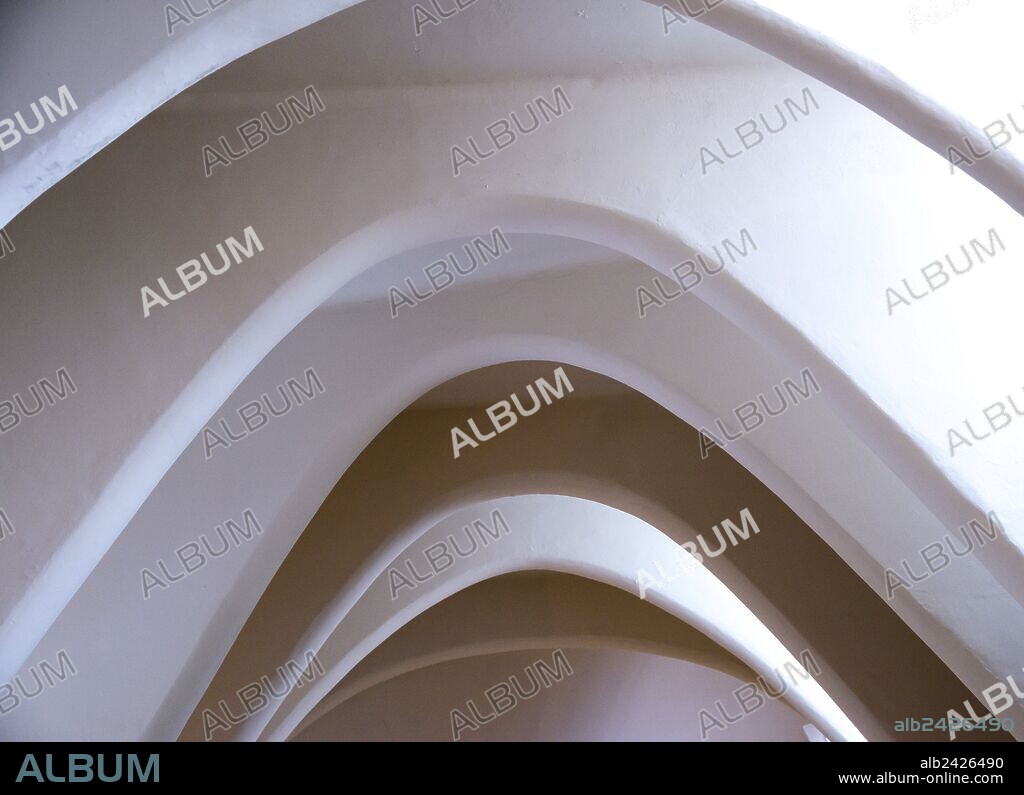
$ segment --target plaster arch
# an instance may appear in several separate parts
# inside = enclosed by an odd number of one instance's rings
[[[602,648],[628,649],[689,661],[730,675],[736,683],[755,681],[756,675],[730,658],[709,652],[707,638],[649,605],[645,606],[632,595],[576,577],[535,573],[512,575],[484,582],[458,593],[422,614],[374,650],[319,703],[289,739],[302,739],[303,730],[338,706],[382,682],[423,667],[467,655],[485,654],[507,649]],[[494,606],[500,605],[501,621],[494,621]],[[935,734],[927,738],[945,742],[948,736]],[[829,682],[818,677],[826,689],[835,697]],[[722,691],[723,700],[732,697]]]
[[[120,36],[115,46],[96,50],[118,54],[117,60],[98,69],[81,95],[89,105],[50,136],[44,136],[0,174],[0,228],[8,223],[36,197],[171,98],[205,76],[228,65],[240,57],[364,0],[326,0],[285,7],[266,0],[236,0],[191,30],[178,31],[175,36],[164,36],[157,19],[143,19],[138,3],[126,3],[116,10],[121,26],[131,24],[133,36]],[[698,13],[696,21],[762,50],[845,93],[945,157],[946,147],[968,134],[980,141],[981,133],[953,108],[935,100],[873,59],[885,53],[868,53],[832,38],[815,25],[815,19],[797,6],[751,0],[731,0],[715,4],[712,13]],[[1020,213],[1023,207],[1024,164],[1007,150],[996,150],[989,159],[978,161],[967,173],[993,191]],[[11,53],[11,70],[35,60],[33,51],[43,51],[50,60],[61,56],[36,40],[59,29],[55,3],[40,14],[44,21],[32,20],[46,32],[5,41],[3,49]],[[17,74],[27,101],[54,87],[44,84],[31,74]],[[68,65],[51,67],[51,71],[82,75],[81,64],[74,70]],[[135,45],[127,58],[122,45],[125,38]],[[100,31],[114,33],[119,27],[110,23]],[[160,3],[154,3],[149,12],[157,12]],[[656,0],[643,0],[649,4],[661,6]],[[33,2],[33,12],[44,5]]]
[[[940,711],[966,695],[931,654],[847,566],[852,564],[871,585],[871,569],[858,568],[847,547],[845,564],[754,478],[727,459],[700,461],[691,428],[676,421],[674,416],[637,394],[614,405],[577,403],[587,398],[584,390],[557,407],[552,406],[466,461],[443,461],[450,427],[465,421],[468,409],[406,413],[382,432],[349,468],[276,572],[245,626],[216,631],[217,636],[238,633],[234,651],[228,652],[205,696],[207,704],[230,695],[238,685],[320,646],[387,565],[432,525],[472,502],[515,494],[565,494],[606,503],[657,526],[677,542],[692,539],[726,517],[738,522],[738,510],[748,506],[767,532],[707,564],[712,572],[752,609],[789,649],[812,647],[826,672],[822,680],[865,732],[884,737],[892,728],[891,718],[912,704]],[[900,611],[906,621],[966,680],[962,661],[951,658],[951,637],[919,614]],[[825,513],[823,525],[813,525],[834,547],[842,546],[843,530]],[[883,668],[890,687],[884,694],[871,691],[879,677],[862,673]],[[490,388],[508,394],[516,384],[512,374]],[[835,635],[835,621],[860,626],[860,631]],[[178,693],[172,703],[195,703],[197,695]],[[888,486],[877,481],[866,487],[881,496]],[[536,373],[546,369],[539,363],[523,369]],[[807,561],[796,577],[794,560]],[[382,484],[375,475],[388,473]]]
[[[706,242],[687,241],[645,219],[603,207],[541,197],[514,196],[470,200],[441,207],[425,206],[399,211],[348,236],[286,281],[223,342],[127,456],[100,496],[24,592],[0,631],[0,674],[16,671],[150,494],[219,405],[290,331],[351,279],[383,259],[434,241],[464,237],[498,224],[511,233],[544,234],[572,237],[593,242],[634,257],[667,276],[678,260],[696,251],[711,256]],[[696,296],[733,325],[796,367],[811,367],[846,423],[863,437],[891,470],[909,485],[947,527],[954,527],[970,516],[984,516],[988,507],[958,484],[918,444],[815,345],[726,271],[703,285]],[[1021,602],[1020,553],[1016,542],[1002,537],[978,554],[1003,586]],[[460,366],[473,368],[496,360],[470,358]],[[658,384],[640,389],[663,401]],[[452,375],[456,370],[446,367],[439,372]]]
[[[501,300],[487,312],[480,313],[480,307],[487,306],[474,299],[462,311],[471,314],[481,314],[492,327],[488,335],[438,350],[427,333],[417,333],[415,345],[410,345],[395,328],[391,330],[398,345],[394,352],[403,379],[412,378],[415,383],[398,387],[395,382],[387,382],[374,391],[397,403],[393,408],[380,401],[375,401],[374,410],[380,413],[379,422],[383,426],[404,404],[406,391],[415,396],[443,377],[477,361],[480,365],[492,362],[491,357],[525,358],[563,355],[569,360],[601,370],[609,366],[608,351],[603,352],[565,332],[525,335],[517,331],[523,325],[515,314],[538,299],[538,290],[544,297],[536,308],[537,315],[550,317],[548,321],[585,332],[587,312],[614,313],[620,286],[634,284],[635,272],[620,274],[618,283],[607,270],[599,281],[607,289],[594,293],[588,306],[559,319],[552,312],[553,307],[563,306],[574,285],[564,279],[503,289]],[[280,506],[267,511],[277,526],[274,540],[258,559],[223,562],[225,585],[218,593],[223,602],[223,608],[207,616],[208,605],[192,602],[187,612],[203,622],[195,635],[166,637],[171,645],[167,651],[177,660],[183,659],[185,667],[175,673],[174,685],[166,689],[165,710],[150,725],[148,736],[165,737],[169,727],[181,726],[175,712],[189,707],[199,695],[188,692],[198,682],[208,681],[215,673],[220,660],[248,612],[252,609],[277,566],[313,511],[333,485],[337,472],[344,471],[350,460],[346,451],[330,448],[334,443],[324,437],[323,417],[310,415],[309,434],[297,436],[291,441],[306,459],[310,455],[305,450],[311,439],[316,440],[320,457],[305,470],[298,469],[293,473],[279,472],[270,482],[288,476],[301,485],[296,498],[299,509],[283,528]],[[787,445],[784,434],[777,440],[753,436],[732,448],[730,453],[778,493],[786,495],[787,502],[848,560],[878,567],[880,562],[871,560],[859,543],[852,543],[841,526],[848,518],[834,493],[822,492],[822,483],[808,485],[804,472],[819,469],[813,461],[803,461],[805,470],[793,471],[794,462],[778,455]],[[835,451],[843,450],[847,456],[847,470],[864,471],[876,466],[870,486],[855,485],[853,497],[860,504],[860,488],[866,488],[877,496],[886,495],[885,504],[890,516],[860,516],[865,528],[878,521],[874,531],[882,539],[905,525],[927,535],[934,529],[937,538],[941,533],[941,527],[930,529],[926,515],[918,509],[895,513],[908,496],[899,493],[901,486],[863,449],[849,446],[858,442],[841,426],[835,425],[828,412],[820,413],[811,402],[800,414],[800,422],[788,428],[787,432],[802,433],[811,432],[823,446]],[[652,358],[642,365],[620,354],[612,371],[647,392],[676,414],[701,421],[701,416],[712,416],[714,411],[705,408],[706,415],[696,414],[710,400],[712,404],[722,397],[716,390],[722,385],[708,384],[710,392],[704,393],[695,402],[690,395],[694,387],[687,381],[679,381],[681,360],[678,355],[668,362],[654,349]],[[273,361],[246,388],[252,390],[273,389],[272,384],[283,375],[292,374],[287,367],[294,366],[296,350],[313,350],[314,344],[328,348],[334,356],[355,354],[358,350],[358,334],[363,318],[353,307],[346,307],[344,312],[329,312],[319,318],[314,333],[292,337],[275,351]],[[173,543],[174,533],[184,533],[178,541],[186,541],[195,528],[187,523],[164,524],[159,521],[159,512],[140,517],[135,541],[137,556],[113,555],[106,563],[105,578],[113,589],[105,603],[118,610],[138,599],[138,582],[135,573],[153,554],[152,542],[145,539],[161,538],[163,543]],[[751,395],[775,378],[776,372],[763,351],[756,349],[747,350],[741,337],[733,336],[734,346],[715,353],[734,367],[739,367],[749,380],[732,385],[737,396]],[[728,335],[728,324],[710,325],[715,315],[692,296],[685,300],[686,309],[666,316],[665,324],[650,331],[653,335],[675,334],[683,338],[700,330],[716,338]],[[960,641],[954,636],[964,630],[940,626],[949,616],[933,617],[928,610],[918,613],[916,618],[899,603],[897,608],[914,629],[948,656]],[[968,662],[971,653],[951,665],[977,693],[991,682],[988,666],[998,665],[985,659],[975,675],[964,673],[971,665],[979,666],[978,659]],[[186,467],[183,482],[187,491],[165,493],[161,499],[169,501],[176,516],[182,504],[197,501],[196,494],[188,494],[187,487],[196,485],[189,477]],[[929,603],[941,598],[941,592],[955,591],[957,587],[950,579],[945,586],[936,577],[934,583],[939,590],[928,592],[932,582],[921,586],[920,598]],[[359,432],[365,434],[352,443],[352,455],[373,437],[377,425],[376,420]],[[151,621],[156,606],[134,615],[122,616],[122,626],[127,627],[135,621]],[[451,301],[443,295],[432,300],[438,302],[438,314],[452,320],[450,310],[461,302]],[[626,349],[644,349],[640,337],[616,341]],[[239,492],[237,500],[224,502],[224,511],[235,512],[247,497]],[[871,583],[879,569],[861,569],[862,574]],[[206,462],[214,470],[200,470],[219,480],[215,462]],[[339,339],[354,338],[357,344],[349,347],[337,344]],[[320,478],[323,483],[312,488],[303,480],[307,478]],[[428,359],[419,360],[420,351],[416,345],[423,345],[422,351],[434,351]],[[74,626],[77,612],[72,611],[67,618],[66,626]],[[115,584],[127,580],[129,588],[122,593]],[[254,437],[251,444],[263,445],[262,437]],[[356,356],[349,364],[356,368],[361,360]],[[218,509],[213,512],[218,522],[224,520]],[[55,642],[66,635],[56,634],[48,642]],[[977,635],[977,623],[972,620],[971,631]],[[804,420],[811,422],[811,415],[817,417],[810,426],[803,425]],[[333,393],[344,406],[346,397]],[[727,409],[730,403],[718,404],[717,409]],[[267,492],[266,484],[260,484],[259,492]],[[272,445],[266,449],[270,455],[275,455]],[[198,450],[195,440],[192,445],[193,455]],[[181,585],[176,595],[191,585]],[[173,609],[181,609],[181,603],[174,602]],[[784,423],[789,422],[786,416],[777,421]],[[282,439],[275,437],[274,444],[282,443]],[[159,653],[159,647],[154,647],[153,654]],[[89,615],[86,602],[82,608]],[[305,423],[304,415],[296,420]],[[150,535],[137,535],[144,530]],[[203,527],[205,519],[196,523]],[[252,463],[248,453],[245,461]],[[994,592],[990,598],[999,600]],[[886,561],[895,566],[896,560]],[[970,568],[971,561],[963,561]],[[840,523],[834,517],[843,517]],[[387,342],[381,337],[379,344]],[[152,670],[147,678],[152,680]]]
[[[509,534],[503,546],[491,545],[475,552],[473,565],[436,580],[408,602],[395,604],[388,596],[387,578],[377,580],[329,640],[315,651],[328,672],[303,692],[292,690],[267,722],[265,710],[242,724],[236,738],[283,740],[298,726],[304,716],[364,657],[411,619],[461,589],[500,573],[541,569],[576,574],[627,590],[632,587],[633,571],[653,556],[671,554],[672,543],[648,524],[602,505],[572,498],[525,496],[490,502],[507,516],[509,524],[517,527],[518,535]],[[664,592],[650,598],[651,603],[695,627],[766,678],[777,690],[782,681],[774,670],[799,663],[743,604],[704,568],[667,586]],[[864,740],[862,736],[810,675],[797,688],[788,690],[790,703],[834,740]],[[427,536],[442,538],[481,506],[475,506],[467,512],[459,512],[433,527]],[[625,523],[631,528],[628,533],[618,532]],[[614,523],[617,532],[607,532]]]
[[[378,647],[331,691],[288,738],[293,741],[306,727],[347,700],[387,680],[441,662],[503,651],[543,648],[608,648],[627,649],[690,661],[727,674],[742,682],[757,679],[752,671],[693,628],[619,590],[580,577],[529,572],[490,579],[459,592],[418,616]],[[494,604],[503,605],[500,623],[488,616]]]

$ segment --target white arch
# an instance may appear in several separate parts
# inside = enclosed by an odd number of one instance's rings
[[[125,36],[126,9],[116,10],[121,22],[102,28],[119,36],[116,45],[95,50],[110,55],[113,62],[102,65],[85,89],[82,111],[58,126],[55,135],[37,138],[31,151],[23,142],[24,155],[0,173],[0,227],[4,226],[34,199],[134,125],[195,82],[240,57],[364,0],[328,0],[284,5],[268,0],[236,0],[191,30],[179,30],[173,37],[164,36],[157,18],[136,21],[132,35]],[[946,147],[968,135],[980,140],[979,130],[953,108],[941,104],[876,61],[830,38],[791,9],[777,10],[773,3],[756,0],[729,0],[695,19],[788,63],[853,98],[945,157]],[[988,159],[980,160],[967,172],[1020,212],[1024,207],[1024,164],[1007,150],[997,150]],[[2,42],[7,50],[24,54],[43,48],[51,59],[59,58],[61,51],[24,37]],[[125,58],[122,44],[127,37],[139,48],[132,58]],[[38,83],[30,75],[18,75],[24,83]],[[41,22],[39,29],[51,32],[55,25]],[[53,73],[71,72],[54,64]],[[660,7],[658,0],[643,0]],[[875,22],[885,24],[880,14]]]
[[[309,466],[310,481],[296,482],[296,490],[287,501],[309,507],[310,512],[333,486],[338,472],[343,471],[354,456],[404,404],[439,382],[469,369],[509,359],[532,358],[558,358],[615,376],[639,389],[695,425],[704,424],[716,413],[704,401],[716,399],[714,389],[695,399],[691,393],[704,378],[682,366],[681,358],[669,363],[661,359],[657,350],[648,350],[652,357],[645,361],[625,355],[624,351],[645,351],[642,338],[618,341],[624,350],[601,350],[588,340],[586,325],[574,316],[557,319],[547,306],[559,306],[567,294],[543,282],[534,293],[528,285],[503,294],[502,300],[515,315],[518,306],[532,304],[540,293],[547,297],[536,309],[539,317],[549,318],[545,335],[519,333],[521,323],[504,320],[496,327],[497,315],[484,313],[491,325],[490,334],[447,347],[435,347],[428,334],[416,334],[416,345],[408,345],[395,360],[399,381],[387,381],[371,391],[386,398],[373,400],[373,418],[360,415],[358,438],[348,439],[340,449],[338,439],[324,436],[325,426],[336,436],[340,427],[319,425],[320,419],[309,426],[322,452]],[[178,688],[193,688],[212,677],[228,643],[262,592],[277,565],[309,517],[298,521],[261,538],[260,545],[268,545],[257,558],[240,563],[234,574],[228,572],[220,595],[225,607],[202,626],[201,642],[185,637],[175,644],[173,653],[193,655],[174,686],[168,690],[164,711],[153,721],[147,735],[161,737],[181,726],[184,716],[177,718],[174,710],[189,709],[197,696]],[[793,461],[779,460],[777,448],[762,446],[767,440],[762,435],[730,447],[730,452],[781,496],[873,584],[876,576],[881,589],[880,568],[864,568],[865,563],[878,567],[829,513],[836,509],[835,494],[820,491],[822,484],[811,484],[808,493],[806,476],[792,469]],[[696,299],[687,301],[686,306],[670,316],[673,321],[667,326],[651,327],[654,334],[671,333],[683,338],[698,331],[716,338],[734,334],[733,346],[718,353],[730,368],[750,369],[748,386],[742,386],[736,394],[754,394],[774,371],[761,352],[745,352],[741,336],[729,331],[726,323],[709,324],[715,316]],[[344,360],[352,352],[332,342],[337,337],[351,336],[345,329],[358,332],[359,317],[350,318],[355,325],[317,325],[315,331],[297,335],[293,342],[278,349],[259,378],[244,388],[250,391],[270,388],[294,359],[294,350],[319,350],[325,345],[349,367],[358,368],[360,359]],[[828,410],[820,412],[810,403],[800,417],[814,424],[802,427],[833,453],[842,450],[861,468],[870,462],[850,447],[852,437],[844,436],[845,431],[834,423]],[[141,561],[117,556],[109,560],[105,579],[112,584],[119,578],[130,580],[131,592],[115,599],[115,603],[138,599],[136,571],[153,552],[148,546]],[[890,474],[882,469],[873,470],[871,486],[864,487],[877,496],[886,494],[890,512],[907,497],[897,494]],[[606,273],[600,280],[607,285],[607,296],[592,295],[591,311],[612,313],[617,294],[617,284]],[[929,533],[942,531],[931,527],[921,514],[913,512],[901,515],[905,523],[928,539]],[[965,675],[962,661],[951,665],[977,692],[990,683],[988,674]],[[175,492],[171,481],[164,496],[173,504],[196,499],[186,491]],[[232,477],[217,470],[217,461],[204,463],[216,483],[233,482]],[[290,442],[307,457],[304,445],[311,437],[299,435]],[[860,485],[846,483],[851,498],[860,500]],[[244,497],[225,499],[229,511],[235,511]],[[190,455],[202,461],[201,443],[193,442]],[[181,483],[194,483],[185,461]],[[636,277],[631,272],[619,277],[627,287]],[[153,514],[141,518],[140,530],[153,522]],[[352,409],[344,395],[338,395],[339,407]],[[349,317],[347,313],[327,313],[322,319]],[[141,615],[150,620],[156,607],[149,607]],[[173,538],[174,525],[166,527],[168,544]],[[885,525],[874,528],[874,532],[887,536]],[[935,593],[922,597],[931,604],[937,597]],[[901,520],[895,513],[893,529],[899,528]],[[475,302],[467,302],[462,311],[470,311]],[[933,621],[926,610],[917,614]],[[234,566],[234,561],[224,560],[223,566]],[[915,631],[923,632],[919,623],[913,623]],[[418,344],[430,355],[422,357]],[[259,436],[250,443],[262,446]],[[944,640],[946,654],[953,648]],[[933,581],[941,590],[942,580]],[[444,296],[433,300],[444,303]],[[163,539],[165,528],[157,534]],[[761,370],[753,364],[760,361]]]
[[[624,252],[666,274],[689,251],[711,252],[703,246],[691,246],[645,220],[603,208],[535,197],[501,197],[488,201],[475,198],[443,208],[425,206],[395,213],[348,237],[297,272],[241,324],[207,362],[129,454],[92,507],[29,587],[0,629],[0,677],[15,673],[153,490],[215,411],[283,338],[324,301],[355,276],[381,260],[431,242],[471,235],[498,225],[511,232],[572,236]],[[699,298],[796,369],[809,366],[831,398],[831,405],[946,527],[955,527],[966,516],[983,516],[989,508],[960,484],[951,481],[942,467],[839,368],[802,335],[726,271],[701,286]],[[512,358],[575,358],[566,354],[573,348],[584,354],[577,363],[617,377],[668,406],[671,402],[663,384],[630,376],[640,372],[632,363],[610,372],[601,361],[606,355],[574,344],[569,347],[530,344],[523,350],[520,339]],[[501,360],[508,345],[492,339],[493,351],[485,352],[479,342],[452,348],[431,365],[438,368],[432,378],[435,384],[454,374]],[[1003,586],[1021,602],[1024,585],[1016,574],[1021,564],[1020,550],[1010,539],[1000,539],[977,553]],[[712,413],[691,413],[695,425],[710,423]],[[407,388],[399,406],[421,393]]]
[[[289,739],[344,702],[381,683],[438,663],[499,652],[544,648],[608,648],[630,650],[684,660],[725,673],[740,681],[753,681],[757,676],[696,630],[655,609],[644,605],[631,594],[604,587],[593,581],[575,577],[553,576],[540,581],[513,576],[496,578],[464,590],[431,609],[380,645],[310,712]],[[490,606],[501,604],[501,622],[493,621]]]
[[[473,565],[431,581],[409,601],[391,601],[387,576],[379,577],[317,653],[329,672],[306,689],[288,694],[271,718],[269,708],[241,725],[237,739],[265,739],[284,740],[310,711],[370,651],[418,614],[469,585],[506,572],[539,569],[573,573],[627,590],[635,586],[635,571],[657,557],[669,558],[675,545],[648,524],[608,507],[574,498],[531,496],[498,500],[457,513],[434,526],[424,540],[440,540],[484,509],[499,508],[515,530],[501,542],[474,552]],[[703,632],[778,687],[780,682],[775,670],[799,663],[745,606],[705,569],[699,568],[649,598],[652,603]],[[861,734],[810,676],[789,694],[791,705],[834,740],[864,740]]]

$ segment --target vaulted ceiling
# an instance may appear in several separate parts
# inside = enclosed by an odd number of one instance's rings
[[[262,0],[79,3],[17,0],[0,11],[0,308],[0,737],[63,739],[948,739],[948,732],[899,733],[903,717],[993,711],[992,693],[1024,664],[1024,381],[1017,344],[1024,198],[1013,25],[1024,12],[1007,0],[939,9],[912,2],[717,0],[662,5],[639,0],[274,3]],[[34,694],[33,673],[65,655],[75,674]],[[541,661],[559,673],[533,697],[514,693]],[[1020,737],[1024,707],[1012,699],[998,713],[1018,726],[983,738]],[[786,669],[804,674],[777,698],[770,691]],[[269,677],[311,669],[275,694]],[[747,533],[711,554],[724,527]]]

